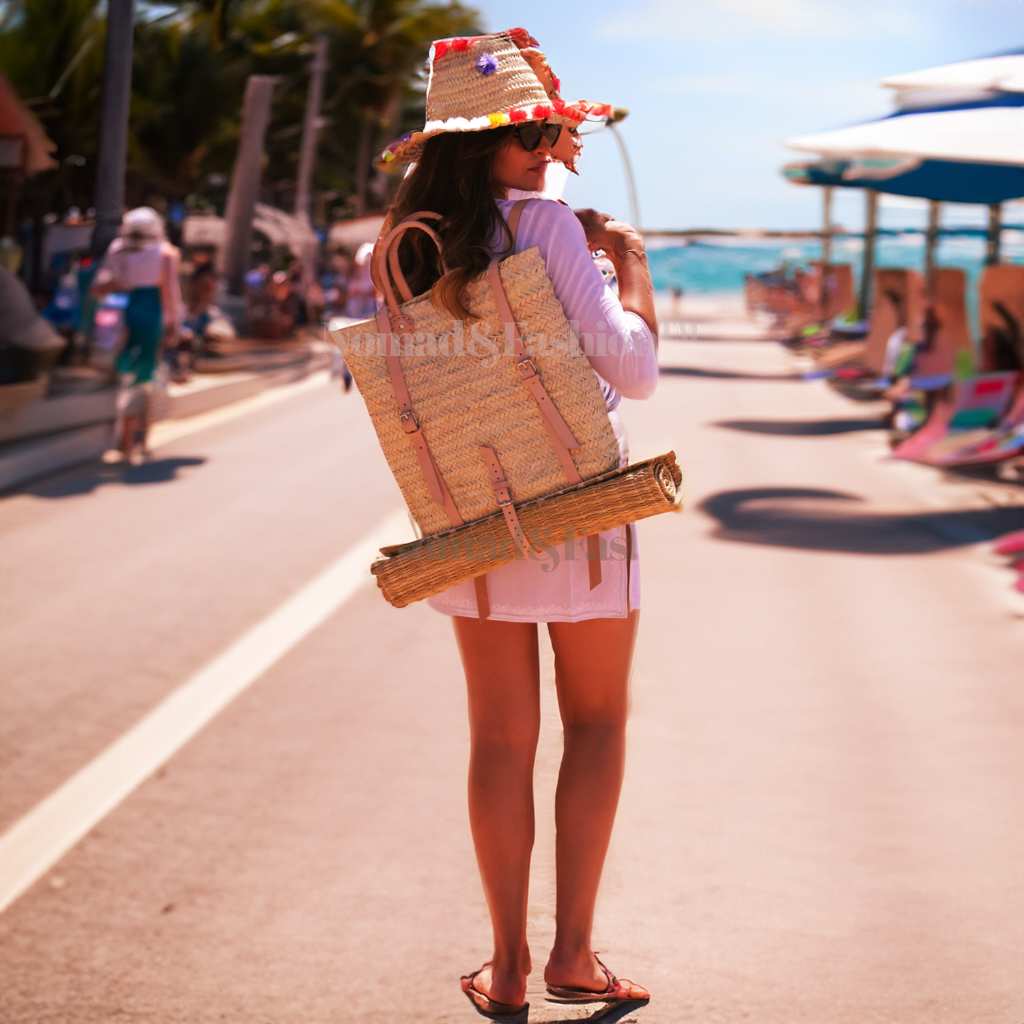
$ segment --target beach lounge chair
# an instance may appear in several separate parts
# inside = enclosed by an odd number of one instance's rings
[[[801,307],[804,301],[801,291],[802,280],[798,277],[788,277],[783,267],[771,271],[745,275],[745,296],[748,313],[768,313],[775,317],[777,326]]]
[[[979,363],[982,370],[989,371],[1016,369],[1024,370],[1024,265],[999,264],[984,268],[979,285],[979,316],[981,333]]]
[[[1024,560],[1020,557],[1024,555],[1024,530],[1005,535],[999,539],[994,548],[995,553],[1012,559],[1010,567],[1018,573],[1014,586],[1017,591],[1024,593]]]
[[[933,413],[948,407],[949,393],[938,402],[939,393],[949,388],[955,378],[967,378],[976,371],[976,359],[968,325],[966,306],[966,273],[958,268],[938,268],[933,271],[930,292],[919,333],[920,337],[901,354],[893,374],[894,382],[883,394],[894,404],[891,420],[895,428],[889,442],[896,448],[912,433],[923,427]]]
[[[1003,417],[991,428],[968,429],[952,435],[947,441],[936,446],[930,453],[932,464],[953,468],[963,466],[993,464],[1024,455],[1024,374],[1018,374],[1015,392]]]
[[[936,268],[933,272],[921,343],[917,347],[911,370],[912,376],[918,380],[916,386],[925,390],[935,390],[948,384],[956,370],[974,366],[974,353],[968,321],[966,299],[966,272],[959,268]]]
[[[933,451],[932,456],[941,465],[951,467],[992,464],[1019,456],[1024,452],[1024,298],[1024,265],[993,265],[983,271],[979,286],[979,314],[982,333],[979,360],[982,369],[991,372],[1020,372],[1014,395],[1004,416],[991,429],[966,430]]]
[[[844,379],[867,376],[874,378],[885,376],[892,367],[893,360],[887,358],[891,337],[900,327],[907,327],[912,315],[923,308],[923,279],[920,273],[906,268],[878,268],[874,274],[874,289],[875,301],[871,311],[867,335],[863,340],[838,343],[814,355],[819,369],[835,371],[842,369]]]
[[[891,457],[941,466],[981,429],[987,431],[1001,422],[1020,390],[1021,379],[1019,374],[1011,371],[978,375],[958,380],[938,394],[931,407],[925,424],[893,448]]]
[[[996,544],[994,549],[997,554],[1008,556],[1024,555],[1024,529],[1007,534],[1000,538]]]
[[[777,340],[791,348],[801,349],[826,343],[832,338],[831,323],[842,316],[849,315],[856,307],[854,292],[852,267],[847,264],[826,264],[816,260],[800,280],[798,305],[780,326]]]
[[[857,310],[857,299],[852,265],[848,264],[828,264],[818,263],[821,269],[824,291],[822,298],[823,306],[823,319],[830,324],[829,336],[849,338],[856,332],[863,338],[867,326],[853,320]]]

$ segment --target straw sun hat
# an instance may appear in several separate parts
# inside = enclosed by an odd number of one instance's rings
[[[408,132],[388,145],[375,160],[376,168],[390,173],[420,157],[425,140],[443,132],[478,131],[529,121],[549,121],[573,129],[588,119],[603,120],[612,115],[612,105],[581,100],[568,102],[559,97],[560,82],[550,68],[537,40],[521,27],[484,35],[435,40],[428,55],[429,69],[426,97],[426,121],[422,130]],[[578,173],[573,163],[581,145],[573,132],[563,131],[551,153],[574,173]]]

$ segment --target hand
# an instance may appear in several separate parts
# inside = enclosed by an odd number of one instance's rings
[[[105,298],[108,294],[125,290],[120,283],[112,276],[107,273],[100,273],[94,280],[90,288],[91,293],[96,297],[100,299]]]
[[[614,261],[627,249],[635,249],[644,250],[643,238],[632,225],[615,219],[611,215],[589,208],[585,208],[573,211],[582,224],[590,251],[601,249]]]

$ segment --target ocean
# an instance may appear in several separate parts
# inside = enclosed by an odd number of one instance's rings
[[[647,244],[652,278],[656,291],[668,293],[674,286],[691,295],[735,295],[743,290],[744,274],[768,271],[786,262],[806,265],[812,260],[821,258],[821,244],[816,240],[712,238],[681,245],[673,240],[651,239]],[[937,254],[937,265],[961,267],[968,273],[968,306],[972,324],[976,327],[977,307],[977,282],[984,264],[985,242],[983,237],[951,236],[940,239]],[[924,261],[924,240],[921,234],[881,237],[876,244],[876,267],[906,267],[922,269]],[[832,262],[851,264],[859,286],[863,240],[857,237],[839,237],[833,241]],[[1024,231],[1008,228],[1002,235],[1002,262],[1024,263]]]

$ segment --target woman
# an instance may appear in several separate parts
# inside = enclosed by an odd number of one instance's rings
[[[149,458],[148,433],[151,423],[151,389],[165,332],[176,342],[184,312],[179,277],[179,252],[165,237],[163,219],[150,207],[140,207],[129,211],[123,217],[120,236],[111,243],[92,285],[92,292],[100,297],[112,292],[127,292],[128,300],[125,315],[128,337],[114,364],[123,390],[119,399],[120,419],[118,432],[120,447],[125,459],[135,462],[135,444],[140,444],[142,458]]]
[[[487,574],[490,616],[477,619],[472,580],[460,583],[427,600],[434,609],[450,615],[467,682],[470,724],[469,805],[472,836],[493,926],[494,954],[481,968],[461,978],[462,990],[481,1014],[499,1021],[521,1017],[532,962],[526,936],[529,865],[534,833],[533,766],[539,731],[538,623],[546,622],[555,656],[556,684],[565,740],[556,800],[557,848],[556,936],[543,973],[551,1001],[645,1004],[648,990],[612,974],[590,948],[597,892],[623,776],[630,667],[638,622],[639,580],[634,557],[631,571],[621,552],[635,546],[635,526],[600,534],[605,552],[599,585],[589,588],[586,541],[545,561],[517,560]],[[408,232],[400,251],[402,269],[415,295],[433,287],[434,299],[462,317],[461,287],[509,250],[510,233],[504,219],[515,201],[506,194],[542,191],[548,163],[557,158],[572,170],[581,145],[576,128],[588,110],[607,117],[608,106],[565,103],[535,40],[521,28],[432,44],[425,131],[407,134],[383,151],[377,166],[388,169],[415,160],[400,186],[382,231],[418,210],[442,213],[439,228],[449,272],[442,280],[434,248],[420,232]],[[591,209],[575,213],[560,200],[534,199],[525,206],[515,234],[515,252],[537,245],[568,320],[574,324],[603,390],[620,448],[620,465],[628,464],[628,445],[617,409],[621,397],[648,398],[657,385],[657,332],[652,287],[641,237],[634,228]],[[602,249],[616,268],[619,296],[607,287],[591,253]]]
[[[348,279],[344,311],[344,315],[354,318],[360,318],[373,316],[375,308],[374,286],[371,277],[370,259],[373,248],[371,243],[364,242],[358,248],[353,259]]]

